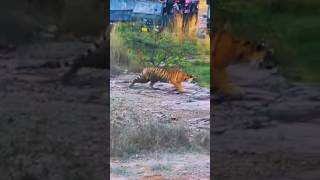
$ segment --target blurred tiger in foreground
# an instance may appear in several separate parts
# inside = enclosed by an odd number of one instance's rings
[[[169,82],[174,85],[177,91],[181,93],[185,91],[182,87],[181,82],[186,81],[190,82],[193,80],[193,76],[189,74],[179,70],[167,69],[155,67],[147,67],[145,68],[144,68],[141,74],[130,83],[129,87],[131,88],[133,87],[135,83],[146,83],[150,81],[150,87],[154,89],[156,89],[152,86],[158,81],[162,82]]]
[[[96,41],[95,41],[87,51],[80,55],[75,58],[70,66],[69,70],[62,76],[62,81],[65,83],[69,82],[70,79],[76,74],[78,70],[85,67],[92,68],[106,69],[110,69],[110,66],[108,60],[109,42],[109,29],[107,28],[103,35]]]
[[[211,73],[211,82],[213,89],[222,94],[227,96],[240,95],[241,93],[239,87],[233,84],[230,79],[227,71],[227,67],[233,64],[248,63],[253,62],[264,63],[273,56],[274,53],[272,48],[267,47],[264,42],[260,43],[256,43],[246,40],[242,40],[236,39],[230,32],[224,31],[218,31],[214,33],[211,39],[211,61],[210,65]]]

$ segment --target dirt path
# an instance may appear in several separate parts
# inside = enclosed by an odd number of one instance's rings
[[[130,74],[128,75],[121,75],[111,79],[111,95],[111,121],[120,119],[122,121],[135,119],[139,121],[157,121],[165,123],[179,123],[190,129],[190,138],[205,134],[202,139],[203,143],[209,145],[210,115],[210,93],[208,89],[202,88],[195,84],[189,83],[183,83],[186,93],[180,94],[175,91],[173,85],[166,83],[158,83],[153,86],[159,90],[151,89],[148,84],[137,84],[132,88],[128,88],[129,81],[135,78],[138,74]],[[154,154],[136,159],[130,159],[122,162],[117,160],[111,161],[112,179],[128,179],[130,177],[134,179],[144,178],[149,179],[209,179],[210,169],[209,163],[210,159],[209,154],[190,153],[174,154],[160,154],[156,155]]]
[[[138,74],[132,74],[130,75],[122,75],[111,79],[111,92],[110,97],[112,98],[111,103],[116,103],[116,99],[124,99],[129,102],[131,107],[136,109],[137,114],[150,114],[153,119],[164,120],[189,124],[189,127],[195,130],[204,129],[208,131],[210,126],[209,120],[210,118],[210,93],[208,89],[202,88],[195,84],[184,82],[183,85],[187,93],[180,94],[175,91],[173,85],[166,83],[157,83],[153,86],[159,90],[151,89],[148,84],[136,84],[132,89],[128,88],[129,81],[135,78]],[[142,117],[141,120],[146,119]],[[138,109],[134,107],[139,107]]]
[[[319,137],[320,119],[320,85],[309,85],[290,82],[274,71],[263,70],[245,65],[234,66],[229,69],[235,82],[241,85],[242,89],[245,94],[242,99],[230,101],[216,101],[216,105],[212,107],[214,118],[215,127],[212,131],[216,146],[213,153],[217,155],[216,164],[216,175],[217,179],[247,179],[281,179],[291,177],[296,179],[313,180],[319,177],[315,170],[319,169],[320,155]]]
[[[166,154],[162,153],[160,154],[154,154],[141,157],[134,158],[127,160],[113,160],[111,163],[111,178],[109,178],[113,180],[128,179],[157,179],[162,180],[166,179],[187,180],[196,179],[194,180],[206,179],[210,179],[210,174],[209,170],[210,166],[210,159],[207,154],[189,153],[181,154]]]
[[[107,130],[105,124],[107,114],[105,109],[107,104],[106,84],[104,82],[106,71],[89,69],[81,71],[71,85],[64,85],[58,80],[60,75],[67,70],[62,68],[52,69],[43,68],[29,69],[19,69],[18,67],[29,65],[35,65],[50,61],[68,61],[80,52],[84,52],[88,45],[77,41],[67,41],[63,42],[39,42],[20,47],[15,51],[0,54],[0,130],[0,157],[1,161],[0,166],[1,179],[32,179],[36,180],[45,179],[51,180],[64,179],[104,179],[106,159],[107,159],[106,144]]]

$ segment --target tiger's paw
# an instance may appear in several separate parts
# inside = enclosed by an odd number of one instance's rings
[[[186,93],[186,91],[184,90],[177,90],[177,93],[180,94]]]
[[[128,87],[130,88],[134,88],[133,87],[134,84],[130,83]]]

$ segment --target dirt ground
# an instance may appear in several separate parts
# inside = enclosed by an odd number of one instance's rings
[[[67,61],[87,48],[88,44],[70,40],[58,42],[38,42],[21,47],[11,53],[0,49],[0,145],[0,174],[3,179],[46,179],[50,180],[71,179],[105,179],[107,152],[106,142],[108,130],[106,125],[108,100],[106,88],[109,88],[109,83],[105,81],[107,72],[103,70],[82,69],[70,85],[62,85],[58,78],[66,70],[65,68],[51,69],[40,68],[32,69],[18,68],[22,66],[39,64],[48,61]],[[153,105],[158,104],[156,112],[152,112],[153,108],[145,106],[135,108],[145,111],[145,115],[155,116],[175,122],[183,121],[191,128],[192,132],[207,131],[210,123],[214,123],[214,128],[210,130],[213,135],[213,142],[212,153],[215,157],[213,171],[217,180],[221,179],[226,180],[230,179],[245,180],[257,179],[268,180],[298,179],[305,180],[319,180],[320,157],[318,144],[320,117],[319,110],[320,104],[319,85],[312,85],[290,82],[275,72],[258,70],[247,66],[235,66],[230,68],[236,82],[240,84],[245,94],[242,99],[227,101],[222,100],[215,96],[210,97],[216,102],[210,108],[214,116],[209,123],[207,111],[203,110],[208,107],[208,92],[190,84],[186,84],[188,92],[184,95],[176,94],[172,91],[172,87],[162,84],[157,85],[160,90],[150,90],[148,85],[138,85],[133,89],[126,89],[128,75],[111,81],[111,87],[118,90],[110,93],[120,99],[126,98],[125,93],[136,100],[135,104],[139,104],[139,97],[143,96]],[[141,168],[141,157],[135,157],[126,162],[115,160],[111,162],[111,166],[137,167],[133,170],[146,179],[160,179],[181,168],[181,172],[188,167],[178,164],[173,164],[167,168],[161,168],[163,164],[172,164],[169,160],[176,161],[180,158],[190,161],[200,167],[195,169],[195,174],[179,174],[178,178],[193,179],[206,179],[209,171],[207,160],[209,156],[205,154],[162,154],[142,157],[146,167]],[[169,109],[162,105],[157,96],[163,97],[166,104],[172,103]],[[150,174],[150,167],[154,169],[161,169],[158,173]],[[172,109],[177,112],[174,117],[169,113]],[[179,96],[174,103],[169,101]],[[194,110],[200,114],[194,113],[190,109]],[[112,177],[119,177],[116,173]]]
[[[210,160],[209,155],[205,154],[192,153],[188,153],[170,154],[161,153],[159,154],[154,154],[131,159],[127,160],[113,160],[111,163],[111,175],[110,179],[114,180],[127,179],[159,179],[163,180],[168,179],[183,180],[198,179],[210,179]]]
[[[320,156],[319,133],[320,111],[319,112],[320,103],[320,85],[299,83],[290,82],[274,70],[263,70],[247,65],[237,65],[229,68],[229,71],[232,75],[234,82],[240,85],[244,94],[241,99],[229,101],[224,101],[215,96],[211,96],[215,102],[212,108],[214,127],[211,131],[214,145],[212,154],[216,157],[214,162],[213,171],[217,180],[222,179],[226,180],[230,179],[247,180],[259,179],[274,180],[291,179],[312,180],[319,179]]]
[[[106,167],[107,151],[107,135],[108,131],[106,123],[108,114],[106,109],[108,105],[107,92],[108,85],[105,80],[107,71],[92,69],[81,70],[70,85],[63,85],[58,78],[68,69],[62,68],[53,69],[41,68],[29,69],[19,67],[39,64],[49,61],[68,61],[88,48],[88,44],[77,41],[69,41],[49,42],[51,41],[36,42],[22,46],[15,51],[7,52],[1,49],[0,56],[0,130],[0,169],[1,179],[13,179],[36,180],[45,179],[52,180],[75,179],[104,179],[107,171]]]
[[[170,124],[174,123],[182,124],[190,130],[190,138],[201,136],[200,140],[202,144],[206,144],[209,150],[210,139],[209,137],[210,129],[210,93],[208,89],[202,88],[195,84],[184,82],[183,85],[186,92],[181,94],[176,92],[172,84],[164,83],[157,83],[153,86],[158,90],[151,89],[148,84],[141,84],[137,83],[133,88],[128,88],[129,81],[135,78],[138,74],[128,74],[111,78],[110,84],[111,112],[111,123],[121,120],[121,122],[138,120],[140,124],[146,121],[155,121]],[[151,153],[147,155],[137,155],[140,157],[124,160],[120,160],[116,158],[112,158],[111,163],[111,179],[149,179],[185,179],[210,179],[210,158],[209,153],[178,153],[174,154],[162,153]],[[164,168],[152,168],[155,166],[163,166]]]

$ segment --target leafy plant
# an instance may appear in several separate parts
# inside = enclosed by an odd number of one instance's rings
[[[153,66],[174,67],[178,67],[180,68],[190,63],[186,60],[186,57],[191,56],[197,54],[197,48],[196,44],[190,41],[185,41],[182,43],[176,42],[174,39],[173,34],[165,32],[154,32],[144,33],[139,31],[140,24],[135,23],[120,23],[118,29],[128,48],[132,50],[131,53],[135,54],[138,62],[143,66]]]

